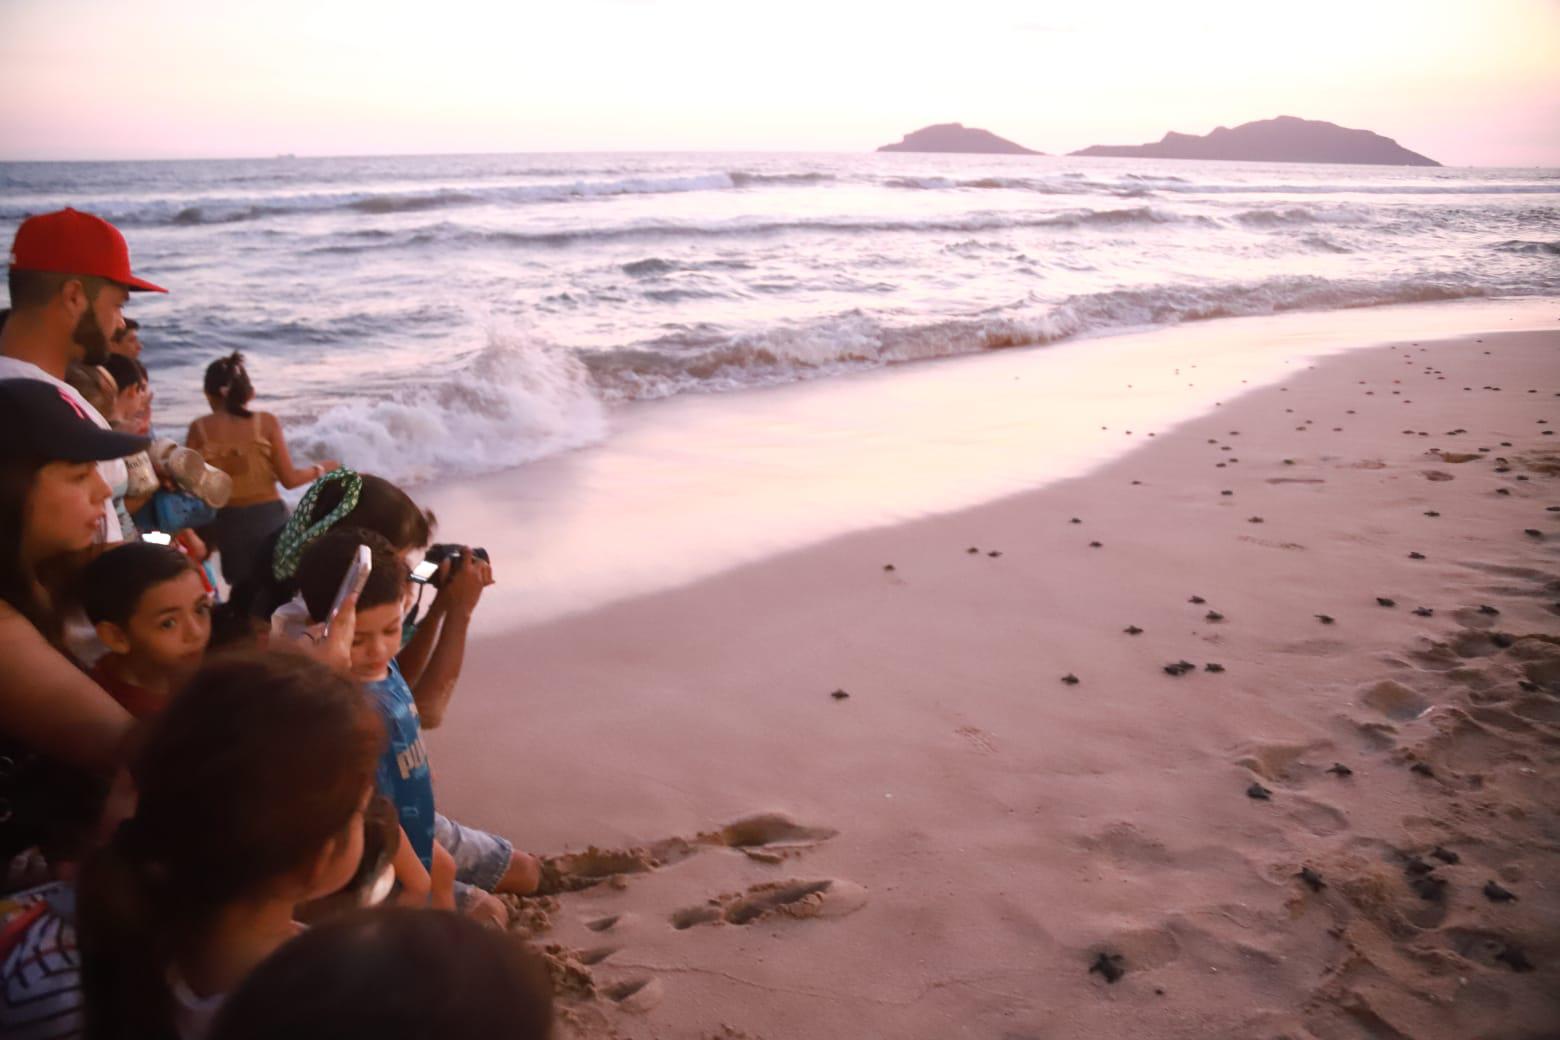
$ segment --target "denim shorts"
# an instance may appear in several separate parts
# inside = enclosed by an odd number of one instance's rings
[[[492,892],[508,870],[514,848],[507,839],[473,828],[467,827],[436,813],[434,835],[435,841],[451,854],[456,866],[457,905],[464,907],[466,897],[462,889],[469,886]]]

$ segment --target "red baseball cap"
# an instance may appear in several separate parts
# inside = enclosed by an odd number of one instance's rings
[[[18,227],[9,258],[10,266],[14,269],[100,277],[117,283],[132,291],[168,292],[163,288],[132,275],[128,247],[122,234],[110,223],[96,216],[67,208],[56,212],[29,217]]]

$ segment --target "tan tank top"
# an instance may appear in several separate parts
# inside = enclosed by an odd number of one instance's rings
[[[271,444],[261,433],[259,415],[252,415],[244,429],[248,435],[237,441],[216,439],[213,424],[202,423],[207,438],[201,451],[209,464],[225,472],[232,478],[233,487],[228,506],[247,506],[279,498]]]

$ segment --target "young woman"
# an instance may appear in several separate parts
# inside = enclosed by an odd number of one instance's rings
[[[0,862],[25,848],[78,841],[95,820],[108,780],[123,762],[133,723],[128,713],[91,680],[65,650],[61,598],[77,561],[99,540],[104,504],[111,492],[95,464],[145,449],[147,439],[100,429],[60,388],[39,379],[0,380],[0,757],[7,763],[0,775]]]
[[[212,526],[215,547],[221,556],[223,577],[235,587],[250,578],[262,546],[285,524],[288,515],[277,485],[290,489],[301,486],[338,467],[338,463],[330,459],[302,468],[295,467],[278,420],[269,413],[249,410],[255,392],[241,354],[236,352],[207,366],[203,387],[212,414],[194,420],[188,432],[186,445],[200,452],[210,464],[230,474],[233,484],[231,497]]]
[[[301,930],[295,918],[298,905],[338,892],[357,874],[363,856],[365,823],[385,731],[356,683],[313,660],[289,653],[230,655],[208,663],[152,724],[131,772],[139,795],[135,815],[121,826],[111,842],[84,865],[77,894],[88,1040],[177,1036],[185,1040],[204,1036],[222,1001],[262,961]]]

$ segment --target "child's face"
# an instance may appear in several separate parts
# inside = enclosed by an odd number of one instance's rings
[[[354,678],[361,682],[373,682],[382,680],[387,676],[389,664],[401,647],[403,604],[399,599],[390,603],[358,609],[351,651],[351,671]]]
[[[169,580],[153,585],[143,593],[123,632],[123,650],[113,641],[105,640],[112,649],[124,654],[142,669],[159,674],[183,675],[193,671],[199,664],[209,641],[211,628],[211,607],[209,597],[199,578],[192,570]]]

